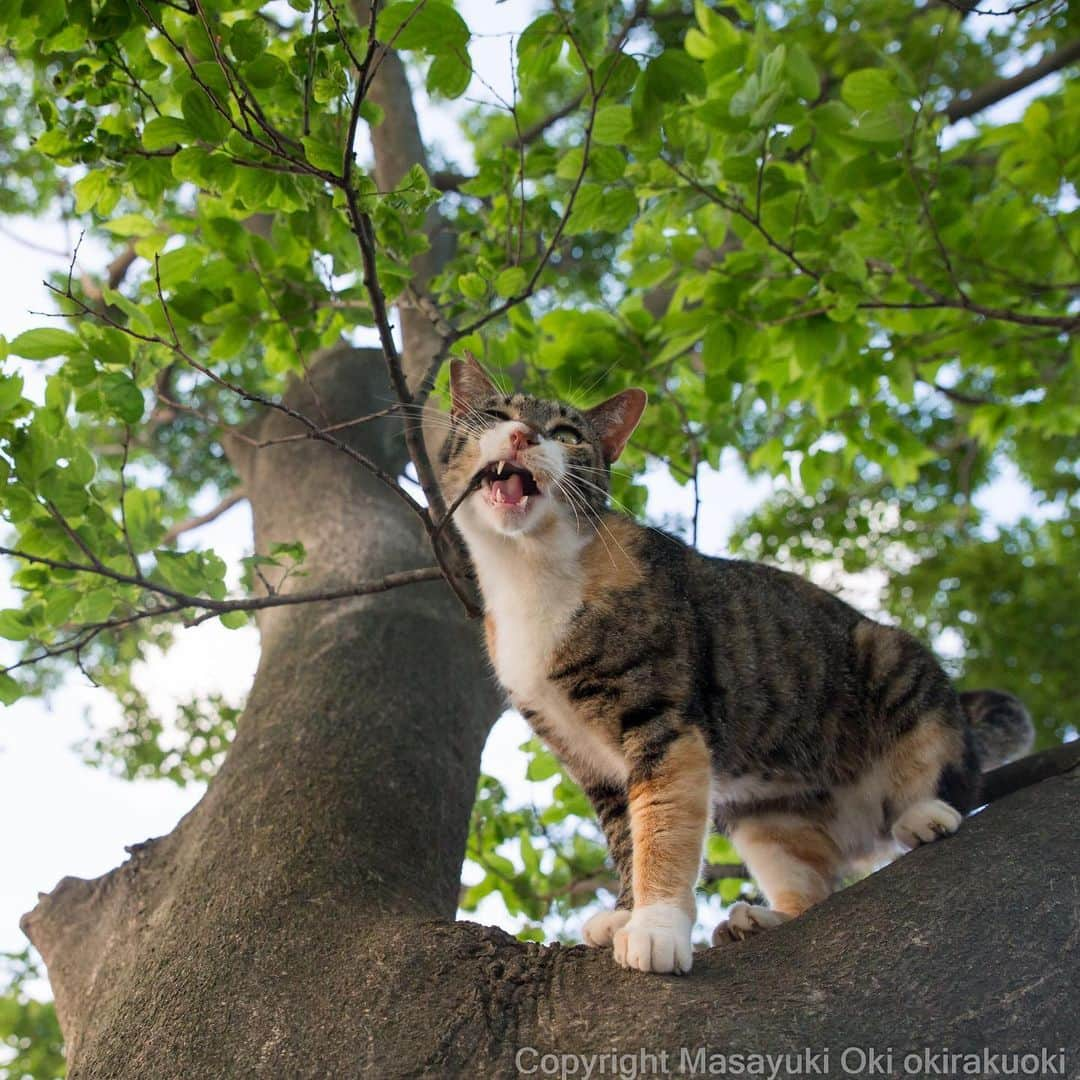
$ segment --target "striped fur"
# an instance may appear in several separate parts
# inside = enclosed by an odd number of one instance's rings
[[[743,905],[718,933],[718,941],[741,937],[793,917],[824,898],[852,867],[953,830],[978,798],[979,753],[1001,756],[1009,739],[990,740],[1016,699],[960,699],[932,654],[909,634],[867,619],[846,603],[796,576],[764,565],[703,556],[679,541],[607,510],[608,470],[636,422],[642,399],[622,395],[589,412],[516,394],[504,396],[472,365],[454,364],[454,422],[442,455],[444,488],[452,499],[479,473],[504,460],[529,471],[539,490],[523,507],[502,505],[490,486],[467,497],[454,519],[471,552],[485,602],[489,654],[510,699],[580,782],[595,807],[621,881],[617,907],[631,915],[597,917],[584,933],[590,943],[611,944],[620,963],[645,970],[687,971],[694,890],[708,820],[730,836],[770,902],[771,912]],[[973,728],[968,711],[997,718]],[[580,442],[560,430],[570,424]]]

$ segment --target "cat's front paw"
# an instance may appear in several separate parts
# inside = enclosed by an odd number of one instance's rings
[[[652,904],[634,909],[625,925],[615,931],[613,941],[615,959],[621,966],[647,972],[684,974],[690,971],[692,964],[692,950],[691,941],[692,921],[679,906],[671,904]]]
[[[718,925],[713,933],[712,944],[715,946],[743,940],[766,929],[770,929],[790,920],[791,916],[762,906],[749,904],[744,901],[738,901],[729,910],[727,921]]]
[[[631,911],[626,909],[616,909],[611,911],[604,911],[594,914],[584,925],[582,931],[582,939],[585,944],[592,947],[605,947],[612,944],[616,931],[622,928],[631,918]]]
[[[956,832],[962,820],[960,813],[953,807],[939,799],[928,799],[916,803],[903,812],[892,827],[892,834],[895,840],[906,849],[910,849]]]

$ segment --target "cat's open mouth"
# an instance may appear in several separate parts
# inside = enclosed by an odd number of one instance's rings
[[[523,510],[527,508],[530,497],[541,494],[541,490],[533,474],[527,468],[505,461],[497,461],[491,463],[481,471],[481,485],[485,498],[492,505]]]

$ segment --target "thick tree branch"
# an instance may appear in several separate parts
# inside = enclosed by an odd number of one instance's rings
[[[987,804],[1000,800],[1016,792],[1039,783],[1051,777],[1065,773],[1080,766],[1080,739],[1022,758],[993,770],[983,776],[981,800]]]
[[[1074,62],[1080,60],[1080,39],[1069,42],[1044,56],[1038,61],[1011,77],[994,81],[954,100],[942,111],[950,124],[972,116],[1000,102]]]

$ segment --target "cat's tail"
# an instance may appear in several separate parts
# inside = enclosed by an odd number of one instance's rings
[[[971,723],[980,769],[985,772],[1027,753],[1033,744],[1035,733],[1031,719],[1021,700],[1008,692],[985,689],[959,693],[960,702]]]

